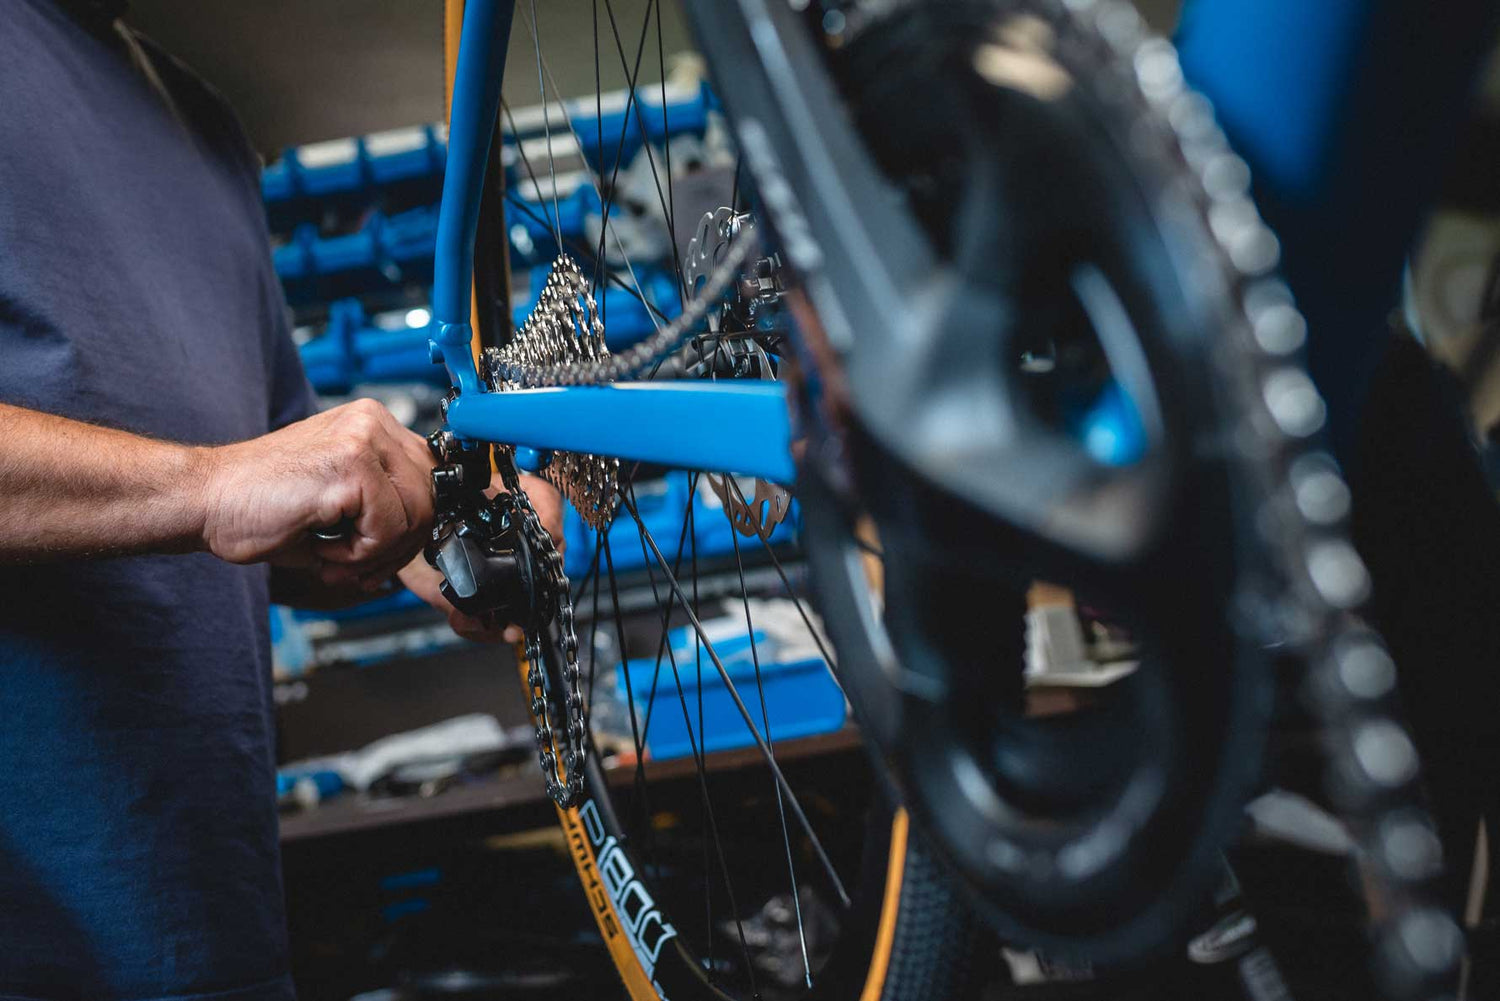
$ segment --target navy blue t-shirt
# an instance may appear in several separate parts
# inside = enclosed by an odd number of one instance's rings
[[[274,800],[273,725],[265,566],[237,567],[199,553],[0,567],[0,999],[144,999],[212,996],[217,1001],[291,997]],[[108,29],[93,33],[48,0],[7,0],[0,11],[0,400],[166,439],[220,444],[252,437],[313,412],[314,401],[288,334],[284,302],[270,262],[255,159],[228,107],[185,69],[152,49],[154,66],[178,108],[175,114]],[[109,455],[71,455],[84,472]]]

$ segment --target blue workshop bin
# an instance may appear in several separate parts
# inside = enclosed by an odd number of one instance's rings
[[[655,687],[646,744],[650,757],[658,760],[689,756],[695,744],[709,752],[754,746],[756,740],[706,651],[702,655],[702,722],[699,726],[699,672],[692,631],[687,626],[673,631],[669,640],[676,660],[677,676],[673,676],[671,662],[664,656],[659,666],[652,658],[632,659],[616,673],[620,701],[633,694],[638,718],[643,718]],[[835,731],[843,726],[846,714],[845,698],[820,657],[779,660],[776,643],[758,629],[755,634],[755,652],[759,658],[761,688],[757,691],[755,661],[748,633],[713,639],[713,647],[762,736],[776,742]],[[761,716],[762,691],[769,728]],[[682,708],[684,699],[689,710],[685,720]]]
[[[392,130],[364,136],[363,146],[371,179],[376,185],[388,185],[413,178],[442,173],[446,157],[446,147],[432,126],[419,126]]]
[[[315,197],[352,192],[364,187],[367,177],[366,158],[361,140],[353,137],[301,146],[295,152],[295,160],[300,168],[300,180],[303,191],[308,195]],[[293,155],[289,150],[288,159]]]

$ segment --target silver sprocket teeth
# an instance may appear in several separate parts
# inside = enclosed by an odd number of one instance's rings
[[[485,352],[486,367],[493,385],[500,390],[522,388],[503,377],[511,366],[551,366],[601,360],[609,356],[598,311],[587,280],[572,257],[561,255],[553,262],[538,302],[511,341],[501,349],[491,348]],[[616,508],[619,462],[616,458],[580,453],[556,452],[544,475],[569,500],[587,525],[597,530],[607,530]]]

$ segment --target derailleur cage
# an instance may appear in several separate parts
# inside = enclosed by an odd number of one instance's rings
[[[428,444],[439,464],[433,471],[436,517],[431,539],[423,552],[428,563],[442,574],[441,593],[454,607],[468,615],[524,624],[536,623],[544,603],[543,587],[534,569],[533,553],[521,526],[523,514],[514,498],[506,492],[489,499],[483,491],[489,485],[490,451],[487,445],[463,442],[450,432],[439,431],[428,437]]]

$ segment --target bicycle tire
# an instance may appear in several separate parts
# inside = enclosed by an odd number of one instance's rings
[[[847,930],[840,933],[833,952],[818,971],[818,985],[803,997],[817,1001],[951,1001],[973,993],[973,954],[980,941],[976,923],[946,875],[935,866],[901,808],[890,808],[884,791],[876,791],[869,814],[865,850]],[[582,802],[557,812],[573,863],[609,955],[632,1001],[659,999],[729,998],[705,971],[703,962],[662,930],[670,926],[646,886],[647,867],[638,865],[623,844],[630,840],[613,807],[609,783],[596,748],[588,757]],[[449,0],[447,42],[452,47],[463,0]],[[523,658],[521,675],[524,686],[528,672]],[[546,71],[539,48],[539,72]],[[532,163],[522,160],[526,171],[532,174]]]
[[[881,791],[869,814],[864,855],[851,909],[861,919],[852,934],[842,934],[837,949],[819,972],[819,985],[807,997],[809,1001],[961,1001],[977,993],[983,937],[955,883],[932,854],[904,808],[889,805],[889,792]],[[656,906],[643,874],[648,871],[621,842],[629,839],[612,806],[608,778],[596,753],[587,762],[582,804],[556,812],[567,842],[568,852],[602,939],[631,1001],[733,1001],[706,977],[701,962],[663,930],[672,923]]]

